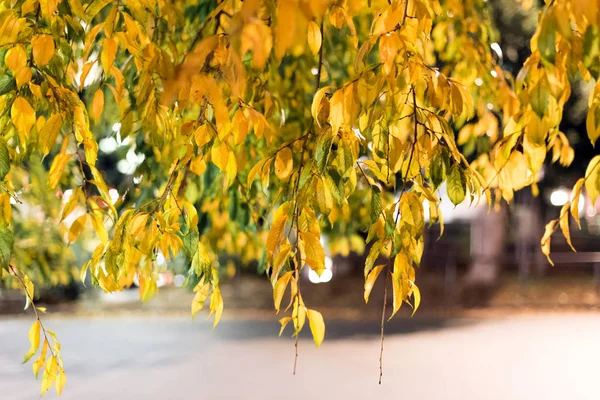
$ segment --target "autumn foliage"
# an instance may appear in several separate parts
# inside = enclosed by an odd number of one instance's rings
[[[191,308],[193,316],[208,302],[216,326],[224,307],[218,284],[230,256],[240,264],[259,263],[272,283],[275,310],[282,313],[282,332],[290,322],[295,336],[308,324],[318,347],[326,335],[322,315],[303,302],[300,273],[304,267],[323,273],[326,253],[362,252],[367,244],[364,297],[367,302],[376,279],[384,279],[394,296],[389,318],[406,302],[415,312],[421,302],[415,272],[424,250],[425,207],[432,222],[443,226],[439,190],[443,185],[452,203],[510,201],[515,191],[528,187],[536,194],[540,169],[547,160],[568,166],[576,156],[560,126],[564,106],[571,94],[571,81],[595,81],[600,73],[600,6],[596,0],[550,0],[541,10],[529,57],[515,78],[504,70],[493,48],[499,34],[493,26],[489,4],[483,0],[340,0],[207,0],[12,0],[0,4],[0,280],[24,290],[29,304],[35,301],[33,281],[57,283],[75,275],[109,292],[122,290],[138,279],[141,299],[149,299],[157,290],[158,257],[167,258],[167,265],[184,259],[195,295]],[[36,375],[43,369],[42,393],[54,384],[59,394],[66,383],[59,345],[54,332],[45,329],[34,304],[36,319],[30,331],[31,348],[25,361],[39,354],[32,366]],[[115,135],[128,150],[145,157],[129,179],[115,190],[98,143]],[[573,190],[596,199],[600,192],[600,156],[596,156]],[[569,213],[578,221],[577,201],[566,204],[558,220],[549,223],[541,243],[544,253],[550,256],[550,238],[558,226],[569,239]],[[593,144],[600,137],[600,85],[590,93],[586,133]],[[78,274],[71,271],[66,244],[93,246]],[[23,231],[42,225],[45,231],[38,239],[48,251],[29,253]],[[466,156],[466,148],[481,150]]]

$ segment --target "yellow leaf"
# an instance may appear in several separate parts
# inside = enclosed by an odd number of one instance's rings
[[[292,313],[292,317],[294,325],[294,331],[295,329],[294,335],[297,335],[302,329],[305,323],[306,315],[306,308],[304,305],[300,295],[296,295],[294,298],[294,305]]]
[[[57,10],[58,4],[61,1],[57,0],[40,0],[40,6],[42,13],[43,16],[48,19],[51,19],[55,17],[54,15]]]
[[[68,242],[71,243],[75,242],[81,233],[87,221],[87,214],[83,214],[76,219],[71,226],[68,233]]]
[[[81,72],[80,78],[80,82],[79,91],[83,90],[86,79],[90,71],[94,64],[95,64],[96,60],[88,62],[87,63],[83,65]]]
[[[52,357],[48,358],[45,364],[43,373],[42,378],[41,390],[42,394],[46,392],[51,388],[54,383],[57,374],[58,366],[57,360],[55,356],[50,356]]]
[[[236,157],[234,152],[230,150],[229,149],[229,154],[228,158],[225,172],[226,172],[227,181],[226,182],[226,188],[228,188],[232,185],[235,180],[236,175],[238,170]]]
[[[215,143],[211,149],[211,160],[221,171],[225,171],[227,165],[230,152],[225,142],[218,143],[220,144]]]
[[[393,311],[389,319],[391,319],[401,307],[403,299],[402,286],[402,281],[406,276],[408,272],[410,266],[410,262],[407,256],[404,252],[399,252],[396,256],[394,260],[394,270],[392,275],[393,291]]]
[[[305,263],[320,276],[325,269],[325,253],[319,237],[315,234],[308,232],[300,232],[301,245],[302,245],[301,249],[303,250]]]
[[[317,184],[316,196],[317,198],[317,203],[321,212],[326,215],[329,215],[333,207],[333,197],[329,188],[329,186],[324,183],[322,179],[318,179]]]
[[[276,257],[279,251],[283,237],[285,226],[288,219],[289,203],[285,203],[279,207],[275,213],[271,227],[267,237],[266,246],[268,260],[272,261]]]
[[[15,72],[14,75],[17,84],[17,88],[21,89],[20,88],[31,81],[32,75],[31,68],[27,67],[24,67]]]
[[[62,125],[63,120],[61,115],[57,113],[52,115],[45,123],[39,132],[39,137],[40,149],[43,156],[48,155],[54,145],[56,141]]]
[[[37,380],[39,372],[43,366],[46,360],[46,355],[49,347],[49,343],[45,338],[44,341],[40,357],[32,364],[32,369],[35,377]]]
[[[287,260],[291,253],[292,247],[288,240],[286,238],[277,255],[271,264],[271,281],[274,286],[276,281],[283,266]]]
[[[92,117],[96,123],[100,118],[104,108],[104,94],[103,90],[100,88],[94,93],[91,109],[92,113]]]
[[[210,286],[209,282],[205,283],[200,282],[194,290],[196,293],[191,305],[191,310],[192,318],[203,308],[204,304],[209,292]]]
[[[270,28],[262,23],[248,23],[250,24],[245,24],[242,30],[242,38],[241,53],[245,55],[248,50],[252,50],[252,67],[258,69],[262,69],[265,65],[272,47],[273,40]]]
[[[424,213],[423,206],[417,195],[413,192],[405,192],[402,196],[400,202],[401,215],[401,219],[408,224],[414,226],[418,232],[423,229],[424,223]]]
[[[312,335],[315,342],[317,349],[321,344],[325,335],[325,326],[323,318],[321,313],[315,310],[307,309],[307,314]]]
[[[131,220],[130,232],[132,236],[136,237],[140,236],[143,232],[146,226],[149,216],[147,213],[137,213]]]
[[[286,0],[278,1],[277,12],[276,39],[275,48],[275,55],[278,60],[282,58],[293,43],[294,39],[296,20],[298,17],[298,9],[295,1]]]
[[[308,27],[308,43],[312,53],[316,55],[319,51],[322,44],[322,38],[320,28],[314,21],[310,21]]]
[[[36,121],[36,116],[34,110],[26,99],[22,97],[17,97],[13,103],[11,109],[11,119],[19,134],[23,139],[27,139],[31,130],[34,125]]]
[[[311,113],[313,118],[317,123],[320,127],[321,126],[318,117],[320,106],[321,103],[326,93],[331,87],[332,86],[328,86],[321,88],[316,92],[312,102],[311,109]]]
[[[379,275],[385,266],[386,265],[380,265],[375,267],[370,271],[368,276],[365,281],[364,288],[364,297],[365,303],[368,303],[369,298],[373,287]]]
[[[223,310],[223,302],[219,287],[215,286],[211,295],[211,299],[210,306],[211,314],[215,312],[215,318],[213,328],[216,327],[221,317]]]
[[[421,301],[421,296],[420,291],[416,284],[413,283],[415,282],[411,282],[412,284],[413,296],[414,298],[413,311],[412,315],[415,316],[414,315],[418,309]]]
[[[68,162],[71,156],[70,154],[60,153],[54,158],[49,171],[48,178],[48,189],[54,189],[57,185]]]
[[[211,135],[207,125],[200,125],[196,130],[194,133],[194,137],[195,141],[199,148],[203,146],[211,140]]]
[[[55,49],[54,41],[50,35],[43,34],[34,36],[31,41],[32,49],[32,54],[35,62],[40,68],[48,64],[53,56]]]
[[[25,50],[24,50],[22,46],[16,46],[7,51],[5,58],[5,62],[9,69],[14,73],[27,66],[27,54]]]
[[[542,252],[547,258],[549,263],[554,266],[554,264],[550,258],[550,253],[551,237],[554,232],[556,226],[557,220],[552,220],[547,224],[545,228],[545,232],[541,240],[541,246]]]
[[[197,175],[201,175],[205,172],[206,168],[206,164],[202,156],[197,156],[192,159],[190,163],[190,169],[193,173]]]
[[[291,278],[293,277],[294,271],[289,271],[283,275],[279,278],[274,286],[273,293],[274,307],[277,313],[279,312],[282,299],[286,289],[289,283]]]
[[[337,134],[340,128],[344,122],[344,90],[340,89],[335,92],[330,100],[330,110],[329,121],[332,127],[332,133]]]
[[[579,214],[579,201],[585,179],[581,178],[575,183],[573,190],[573,198],[570,208],[571,214],[577,223],[579,228],[581,229]]]
[[[275,174],[280,180],[285,181],[289,177],[292,172],[293,168],[293,157],[291,149],[289,147],[285,147],[280,151],[277,154],[275,161]]]
[[[118,46],[116,40],[111,38],[106,38],[103,45],[101,56],[101,62],[105,75],[108,76],[112,66],[114,63],[116,56],[117,48]]]
[[[596,200],[600,195],[600,155],[596,155],[590,162],[586,170],[585,177],[585,187],[592,204],[595,204]]]
[[[58,376],[56,380],[56,391],[59,396],[61,395],[65,385],[66,385],[66,375],[63,368],[61,366],[59,369]]]
[[[290,317],[283,317],[285,318],[281,318],[279,321],[281,325],[281,327],[280,331],[279,336],[281,336],[285,328],[290,321],[292,321],[292,318]]]
[[[569,223],[569,203],[566,203],[561,210],[559,221],[559,225],[564,236],[567,242],[573,251],[576,251],[572,244],[570,236]]]
[[[108,242],[108,235],[107,230],[102,220],[102,217],[94,213],[93,213],[91,214],[90,214],[93,227],[101,242],[105,243]]]
[[[28,334],[30,343],[30,347],[29,351],[25,355],[23,363],[29,361],[34,354],[38,351],[40,343],[41,325],[40,321],[36,320],[31,327]]]

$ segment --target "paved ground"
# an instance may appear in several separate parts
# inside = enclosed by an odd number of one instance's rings
[[[434,399],[486,400],[543,399],[597,399],[600,395],[597,376],[600,356],[600,312],[526,315],[471,320],[403,319],[391,323],[385,343],[384,383],[377,386],[379,342],[376,323],[329,321],[326,341],[318,351],[307,337],[301,343],[298,376],[292,376],[293,342],[289,337],[277,338],[278,324],[274,321],[224,320],[214,332],[202,317],[194,321],[184,317],[63,318],[46,320],[47,327],[56,331],[62,341],[68,376],[67,388],[62,398],[66,400],[233,399],[328,399]],[[9,319],[0,319],[0,400],[34,400],[39,398],[38,383],[34,381],[29,364],[21,366],[20,361],[28,346],[26,337],[31,321],[25,318]],[[52,393],[44,399],[55,399],[56,395]]]

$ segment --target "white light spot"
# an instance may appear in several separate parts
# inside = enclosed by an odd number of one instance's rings
[[[493,110],[494,107],[492,103],[487,103],[487,106],[488,110]]]
[[[504,59],[503,58],[503,54],[502,50],[500,46],[497,42],[495,42],[490,45],[493,51],[496,53],[500,60]]]
[[[491,70],[490,73],[495,79],[498,75],[496,71],[495,70]]]
[[[560,188],[555,190],[551,193],[550,200],[551,204],[555,206],[562,206],[568,202],[569,200],[569,194],[567,190],[563,188]]]
[[[328,282],[332,279],[333,275],[332,269],[333,263],[332,259],[326,255],[325,260],[325,268],[320,277],[314,270],[310,269],[308,275],[310,282],[315,284]]]
[[[109,194],[112,204],[115,204],[119,198],[119,194],[117,190],[115,188],[111,188],[109,191]]]
[[[72,195],[73,194],[73,190],[71,189],[67,189],[63,194],[62,199],[63,203],[67,203]]]
[[[185,276],[181,274],[177,274],[174,278],[174,286],[178,288],[181,288],[185,282]]]
[[[320,283],[320,278],[316,272],[314,270],[310,269],[308,273],[308,277],[311,283],[316,284]]]
[[[100,151],[104,153],[108,154],[112,153],[117,150],[118,146],[118,144],[114,137],[110,137],[102,139],[98,143]]]
[[[162,252],[158,252],[157,256],[156,257],[156,265],[159,266],[163,266],[166,264],[166,260]]]
[[[586,213],[587,217],[591,218],[595,216],[598,213],[593,205],[589,205],[586,210]]]
[[[483,81],[482,79],[478,77],[479,78],[476,78],[474,82],[476,85],[480,87],[481,85],[482,87]]]
[[[114,123],[112,127],[113,132],[119,132],[121,128],[121,123],[117,122],[118,123]]]
[[[314,67],[312,68],[311,69],[311,74],[316,76],[318,73],[318,68]]]
[[[330,269],[326,269],[322,274],[320,278],[320,281],[323,283],[329,282],[332,278],[333,275],[331,270]]]
[[[140,175],[136,177],[133,177],[133,183],[137,185],[141,183],[143,179],[143,175]]]
[[[125,174],[127,175],[132,173],[135,172],[135,168],[132,168],[131,163],[124,159],[123,160],[119,160],[117,164],[117,169],[120,173]]]

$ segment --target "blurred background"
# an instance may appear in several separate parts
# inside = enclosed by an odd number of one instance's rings
[[[585,115],[590,88],[576,83],[561,126],[578,156],[570,168],[546,164],[537,198],[527,189],[497,212],[487,213],[487,205],[453,207],[447,197],[441,201],[446,228],[441,238],[438,224],[427,229],[424,256],[417,278],[422,295],[422,306],[413,318],[407,304],[386,327],[382,385],[378,386],[381,306],[383,301],[382,279],[377,283],[366,306],[362,297],[364,257],[347,238],[328,243],[327,271],[320,277],[306,272],[302,289],[306,302],[324,314],[327,328],[325,342],[317,351],[307,332],[301,336],[297,377],[293,376],[294,342],[289,331],[278,337],[278,317],[273,311],[271,285],[257,265],[243,266],[226,259],[228,278],[221,283],[226,313],[216,330],[203,314],[192,320],[188,312],[194,294],[184,286],[186,266],[182,263],[160,274],[159,293],[147,303],[140,302],[137,287],[110,295],[65,274],[38,290],[38,306],[49,307],[43,322],[60,336],[68,381],[63,399],[301,399],[347,399],[415,397],[426,399],[597,399],[596,380],[592,377],[600,352],[596,333],[600,330],[600,200],[594,205],[586,195],[579,198],[581,228],[571,227],[574,254],[560,234],[553,236],[552,257],[556,265],[552,268],[539,249],[545,223],[558,216],[561,206],[572,199],[570,190],[596,152],[585,136]],[[23,312],[24,298],[18,290],[0,287],[0,398],[12,400],[38,399],[40,393],[29,364],[19,364],[28,347],[27,334],[32,321],[31,310]],[[510,0],[495,2],[493,17],[502,38],[494,48],[505,70],[515,75],[529,53],[528,43],[537,23],[535,8],[525,13]],[[90,252],[85,244],[71,246],[67,252],[52,246],[52,235],[61,235],[34,218],[45,210],[20,210],[31,215],[31,224],[14,227],[31,233],[29,240],[16,246],[23,256],[40,263],[40,271],[77,269]],[[144,163],[142,144],[120,139],[118,126],[112,126],[115,133],[100,141],[100,167],[108,172],[115,187],[111,191],[117,198],[124,194],[119,185],[136,181],[136,169]],[[48,207],[59,198],[48,198]],[[53,391],[45,398],[56,398]]]

